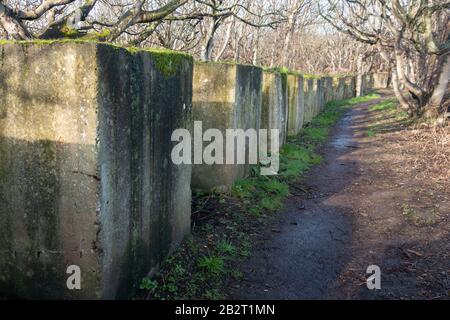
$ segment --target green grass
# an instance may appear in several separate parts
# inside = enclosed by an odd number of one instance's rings
[[[328,138],[330,128],[328,127],[306,127],[301,133],[302,137],[313,143],[321,143],[325,142]]]
[[[225,265],[224,258],[220,256],[204,256],[200,258],[198,262],[198,266],[205,271],[210,275],[216,276],[221,274],[225,272]]]
[[[289,187],[286,183],[264,176],[256,176],[251,178],[239,180],[232,188],[232,195],[242,200],[247,211],[254,216],[260,216],[265,211],[275,211],[282,208],[282,201],[289,193]]]
[[[388,99],[370,107],[369,110],[370,111],[384,111],[393,110],[397,109],[398,103],[396,99]]]
[[[149,52],[156,67],[161,74],[166,77],[171,77],[177,73],[183,61],[193,62],[192,56],[184,52],[160,48],[139,48],[131,46],[122,46],[102,41],[95,38],[96,33],[89,33],[87,38],[83,38],[71,39],[70,36],[74,35],[75,30],[68,28],[66,32],[69,38],[49,40],[41,40],[39,39],[22,41],[4,40],[0,40],[0,45],[10,44],[33,45],[49,45],[70,43],[85,44],[93,43],[101,45],[106,45],[115,49],[125,50],[130,54],[135,54],[141,52]],[[106,33],[96,34],[102,36],[107,35]]]
[[[293,143],[287,143],[283,148],[281,152],[280,163],[280,178],[286,182],[296,179],[302,173],[309,169],[312,165],[320,163],[322,159],[320,155],[316,154],[312,145],[301,146],[297,144]]]
[[[371,101],[375,99],[380,98],[380,95],[376,93],[372,93],[367,95],[359,97],[355,97],[347,100],[342,100],[329,102],[327,105],[328,108],[334,108],[350,106]]]
[[[222,294],[220,293],[218,289],[207,289],[205,293],[205,298],[208,300],[223,300],[224,298]]]
[[[223,240],[219,242],[216,247],[217,251],[221,254],[228,255],[233,255],[236,253],[236,249],[234,245],[229,241],[225,240]]]
[[[154,290],[157,288],[158,284],[157,282],[150,279],[146,277],[144,278],[143,278],[140,285],[140,289],[143,290],[153,291]]]
[[[399,108],[398,103],[396,99],[387,99],[370,107],[369,111],[374,114],[374,116],[365,134],[369,137],[373,137],[382,134],[391,130],[393,126],[403,127],[411,124],[413,120],[409,117],[407,113]]]

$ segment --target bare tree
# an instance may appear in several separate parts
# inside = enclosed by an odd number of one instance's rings
[[[47,38],[80,37],[85,36],[89,30],[93,30],[97,27],[104,27],[108,32],[103,36],[104,40],[113,41],[133,26],[140,24],[150,24],[164,19],[175,12],[178,8],[186,4],[189,0],[171,0],[156,9],[147,9],[148,3],[144,0],[137,0],[126,3],[121,1],[115,2],[92,0],[85,0],[81,2],[73,0],[44,0],[34,4],[25,4],[25,8],[21,8],[19,1],[0,1],[0,25],[5,31],[8,37],[17,40],[24,40],[36,38]],[[107,6],[120,8],[121,14],[116,17],[112,17],[113,9],[108,14],[95,16],[91,14],[100,2],[104,2]]]
[[[273,67],[287,67],[309,73],[347,73],[356,72],[357,68],[356,57],[360,52],[368,50],[369,45],[355,45],[355,40],[327,26],[317,13],[316,1],[308,0],[263,0],[259,1],[247,0],[1,0],[0,5],[0,38],[24,40],[33,39],[85,38],[143,47],[161,47],[188,52],[199,60],[229,60]],[[364,59],[365,64],[374,57],[371,56]]]
[[[200,15],[200,16],[205,17],[206,22],[205,31],[205,43],[202,49],[201,59],[205,61],[210,61],[212,58],[214,43],[218,29],[223,25],[230,21],[230,17],[234,21],[238,21],[244,24],[257,28],[269,27],[274,28],[279,21],[276,20],[276,16],[274,12],[265,12],[261,9],[257,14],[253,9],[254,5],[252,5],[253,1],[245,0],[195,0],[205,7]]]
[[[449,99],[447,90],[448,84],[450,63],[448,56],[450,49],[449,35],[450,29],[449,11],[450,2],[442,0],[349,0],[327,0],[328,5],[321,8],[321,15],[338,30],[346,33],[360,41],[377,47],[387,63],[394,67],[392,78],[395,92],[402,108],[409,112],[413,116],[424,115],[428,117],[436,117],[444,111]]]
[[[282,66],[288,66],[289,53],[291,45],[292,39],[296,32],[302,31],[303,28],[313,23],[316,17],[312,9],[316,7],[311,5],[315,2],[308,0],[286,0],[284,7],[284,12],[287,21],[285,27],[285,32],[282,50],[282,53],[280,62]]]

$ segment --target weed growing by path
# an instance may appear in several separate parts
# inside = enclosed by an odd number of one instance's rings
[[[226,272],[224,258],[220,256],[210,256],[208,257],[204,256],[200,258],[198,262],[198,266],[205,271],[208,276],[217,276]]]
[[[371,94],[367,96],[329,103],[323,112],[310,123],[295,137],[289,137],[280,154],[280,171],[278,176],[260,176],[258,167],[253,168],[250,178],[238,180],[228,195],[196,193],[193,200],[193,232],[183,244],[161,267],[159,272],[150,280],[142,280],[142,298],[153,299],[222,299],[226,297],[227,282],[231,279],[239,279],[244,276],[236,267],[237,263],[250,255],[252,248],[252,240],[276,218],[275,212],[283,208],[283,202],[290,192],[290,187],[308,170],[322,161],[322,156],[317,153],[318,147],[327,142],[333,125],[350,106],[379,98],[378,94]]]
[[[217,251],[222,254],[229,255],[234,255],[236,250],[234,245],[229,241],[225,240],[220,241],[217,246]]]

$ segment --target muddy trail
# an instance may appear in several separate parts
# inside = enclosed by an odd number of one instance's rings
[[[384,92],[381,99],[358,105],[348,111],[333,129],[330,141],[321,151],[325,160],[313,169],[293,188],[278,222],[258,238],[253,255],[239,267],[244,275],[242,280],[230,284],[229,297],[235,299],[448,299],[450,290],[450,247],[448,214],[450,210],[449,194],[436,191],[422,190],[416,181],[411,181],[411,172],[402,171],[403,165],[391,148],[389,139],[397,139],[398,129],[392,124],[381,137],[369,137],[367,131],[373,119],[369,107],[389,97],[389,92]],[[381,290],[368,290],[366,284],[366,270],[371,264],[381,267]],[[422,207],[421,216],[414,220],[404,212],[405,205]],[[426,193],[428,198],[420,198]],[[435,202],[440,204],[436,210]],[[423,204],[430,202],[429,207]]]

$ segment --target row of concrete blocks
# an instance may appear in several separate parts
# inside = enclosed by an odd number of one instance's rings
[[[64,42],[0,43],[0,297],[90,299],[130,298],[136,291],[143,276],[152,274],[190,231],[191,215],[191,185],[205,189],[223,186],[228,188],[238,179],[247,176],[250,168],[243,166],[174,165],[171,159],[173,130],[181,128],[192,130],[193,120],[203,121],[203,129],[254,128],[281,129],[280,140],[284,143],[288,134],[295,134],[321,111],[327,101],[349,98],[355,95],[355,78],[305,78],[300,75],[265,72],[258,67],[226,64],[194,64],[191,57],[182,54],[148,50],[144,51],[128,50],[104,44]],[[76,288],[77,272],[81,271],[81,288]]]
[[[194,68],[193,97],[193,118],[197,121],[202,121],[203,130],[215,128],[223,132],[227,129],[278,129],[280,133],[279,137],[280,147],[286,142],[286,137],[295,135],[316,116],[320,113],[328,101],[347,99],[355,96],[356,90],[356,82],[355,77],[317,77],[305,76],[295,73],[282,73],[271,70],[264,70],[258,67],[223,63],[196,63]],[[192,186],[203,191],[229,191],[236,181],[247,176],[250,171],[250,165],[193,165]],[[268,145],[271,145],[270,134]]]

